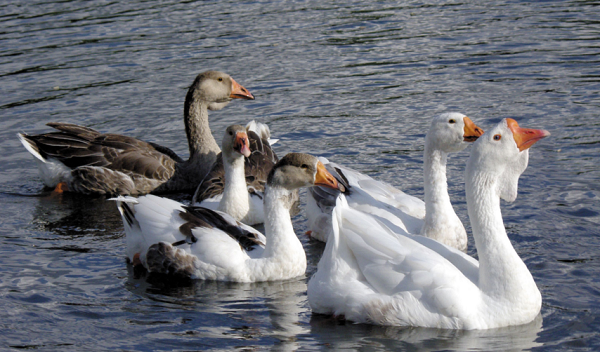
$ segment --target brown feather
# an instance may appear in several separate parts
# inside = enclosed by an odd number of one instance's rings
[[[72,191],[88,194],[92,193],[109,194],[141,194],[150,192],[163,183],[167,181],[174,175],[177,161],[170,157],[174,154],[170,149],[163,147],[159,150],[151,144],[132,137],[114,134],[103,134],[88,127],[64,123],[48,123],[48,125],[60,131],[31,136],[24,136],[38,151],[45,158],[55,158],[72,170],[73,182]],[[161,150],[169,152],[164,154]]]
[[[178,250],[169,244],[159,242],[149,247],[146,256],[146,263],[149,272],[171,275],[185,277],[191,277],[195,271],[194,260],[194,256],[188,254],[184,251]]]

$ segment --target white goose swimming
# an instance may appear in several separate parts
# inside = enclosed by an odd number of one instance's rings
[[[304,275],[306,268],[306,256],[302,245],[295,234],[290,216],[287,199],[292,192],[301,187],[318,185],[337,188],[337,181],[325,169],[317,158],[306,154],[289,153],[276,164],[269,175],[265,192],[265,235],[246,225],[241,224],[225,213],[198,207],[185,206],[172,200],[151,195],[138,198],[120,197],[116,199],[122,216],[126,235],[128,257],[132,262],[141,264],[150,272],[179,275],[199,279],[246,282],[281,280]]]
[[[426,237],[395,233],[375,217],[349,207],[343,195],[339,197],[332,220],[334,230],[327,244],[316,273],[309,281],[308,300],[315,313],[342,315],[350,321],[387,325],[414,326],[451,329],[487,329],[528,323],[538,315],[541,307],[541,295],[529,271],[512,246],[503,224],[499,200],[514,201],[517,195],[518,178],[525,169],[528,161],[528,148],[537,141],[549,135],[548,131],[520,128],[515,120],[506,119],[475,142],[467,164],[466,181],[468,211],[477,250],[479,262],[464,253]]]
[[[263,203],[265,184],[268,174],[279,159],[271,148],[270,132],[267,125],[251,121],[245,128],[239,125],[228,127],[222,142],[222,153],[211,170],[197,188],[192,200],[193,205],[219,210],[227,213],[247,225],[256,225],[264,222],[264,210]],[[243,142],[249,147],[242,153],[233,147]]]
[[[463,225],[453,209],[447,189],[446,166],[448,154],[465,149],[469,143],[474,141],[484,132],[466,116],[459,113],[444,113],[433,119],[425,140],[424,163],[424,181],[425,203],[418,198],[408,195],[386,183],[371,178],[354,170],[322,160],[333,175],[349,189],[345,193],[350,207],[373,215],[386,222],[390,227],[413,234],[418,234],[435,239],[450,246],[466,251],[468,238]],[[338,192],[315,187],[309,189],[306,212],[311,237],[325,242],[331,231],[331,215]]]
[[[264,209],[263,205],[264,189],[249,191],[245,175],[245,162],[244,157],[248,158],[251,153],[249,146],[250,143],[246,129],[240,125],[232,125],[227,128],[222,141],[222,160],[219,166],[214,168],[221,170],[216,177],[210,173],[197,190],[209,189],[207,183],[212,183],[211,190],[218,188],[214,185],[218,176],[219,191],[217,195],[203,200],[199,203],[194,202],[194,206],[199,206],[224,212],[230,215],[235,219],[247,225],[254,225],[264,222]],[[271,165],[275,165],[275,160]]]

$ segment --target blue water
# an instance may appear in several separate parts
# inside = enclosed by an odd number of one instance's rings
[[[0,348],[50,351],[163,350],[392,350],[600,350],[600,306],[600,3],[595,1],[381,2],[340,1],[322,2],[288,1],[140,2],[34,1],[0,1],[0,248]],[[343,323],[312,315],[306,299],[306,280],[314,272],[324,245],[305,238],[306,221],[302,212],[292,219],[310,261],[306,277],[284,282],[240,284],[195,281],[165,282],[134,271],[125,261],[125,243],[121,220],[113,204],[101,198],[51,194],[43,190],[33,159],[16,139],[16,132],[40,133],[50,130],[44,124],[53,120],[77,123],[108,132],[125,134],[165,145],[182,155],[188,153],[181,113],[186,90],[198,72],[213,68],[227,72],[256,96],[256,101],[237,101],[209,116],[214,135],[219,137],[227,125],[256,119],[269,124],[274,136],[281,139],[275,150],[281,155],[293,151],[321,155],[391,183],[407,193],[422,197],[422,158],[424,137],[431,118],[443,111],[463,111],[485,130],[505,117],[515,118],[522,126],[547,129],[553,134],[531,149],[529,167],[520,179],[518,199],[513,203],[503,203],[504,222],[514,246],[532,273],[543,295],[543,306],[539,319],[528,325],[488,331],[450,331]],[[468,149],[449,160],[449,189],[457,212],[468,228],[462,176]],[[468,253],[475,253],[471,238]]]

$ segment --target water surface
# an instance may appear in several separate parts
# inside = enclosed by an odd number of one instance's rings
[[[595,1],[402,2],[304,1],[125,2],[43,1],[2,2],[0,8],[0,241],[0,345],[3,349],[72,350],[222,350],[236,348],[286,350],[356,349],[361,350],[600,350],[600,237],[600,116],[600,8]],[[431,118],[444,111],[463,111],[485,130],[505,117],[515,118],[522,126],[548,129],[553,135],[532,147],[529,167],[520,179],[517,201],[503,204],[504,221],[513,245],[532,273],[543,295],[542,313],[529,325],[488,331],[449,331],[430,329],[381,327],[340,322],[312,314],[306,299],[306,279],[313,273],[324,246],[303,236],[306,226],[303,212],[292,219],[310,262],[306,277],[283,282],[243,284],[194,281],[173,283],[135,272],[125,262],[125,242],[121,221],[113,204],[102,199],[44,192],[33,159],[16,139],[16,132],[40,133],[50,130],[44,124],[51,121],[78,123],[106,132],[125,134],[165,145],[184,156],[188,153],[181,113],[186,90],[197,74],[210,68],[226,71],[255,95],[256,101],[237,101],[210,116],[211,127],[218,140],[226,126],[255,119],[267,123],[280,142],[275,149],[281,155],[293,151],[318,154],[386,181],[408,193],[422,197],[422,158],[424,137]],[[462,178],[468,150],[450,158],[448,173],[450,193],[457,212],[468,226]],[[469,252],[475,254],[471,237]]]

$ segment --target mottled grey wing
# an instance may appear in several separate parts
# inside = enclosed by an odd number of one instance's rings
[[[66,133],[70,135],[75,135],[90,141],[100,135],[101,133],[91,128],[74,124],[66,123],[55,122],[51,122],[46,124],[46,125],[58,130]]]
[[[80,166],[107,166],[109,163],[103,155],[102,146],[92,143],[101,134],[90,129],[75,125],[67,124],[59,124],[53,123],[52,126],[62,130],[62,132],[54,132],[37,135],[25,135],[24,137],[35,145],[40,155],[46,159],[51,158],[57,159],[68,167],[74,169]]]
[[[219,153],[215,162],[212,168],[199,185],[196,190],[191,203],[198,203],[203,201],[203,200],[212,198],[218,195],[223,193],[225,182],[225,174],[222,157],[222,153]]]
[[[164,181],[168,180],[174,173],[176,160],[171,157],[172,151],[162,152],[169,149],[163,147],[159,150],[153,145],[135,138],[116,134],[102,134],[90,128],[73,124],[59,123],[49,123],[48,125],[61,131],[37,135],[25,136],[28,140],[34,142],[40,154],[45,158],[55,158],[71,169],[75,169],[86,166],[91,167],[105,167],[115,171],[121,171],[159,180]]]
[[[263,193],[266,182],[268,176],[273,167],[279,160],[277,156],[266,139],[262,139],[254,131],[247,131],[250,143],[251,156],[245,159],[245,169],[246,181],[249,188]]]
[[[163,154],[164,154],[172,159],[177,163],[182,163],[186,161],[184,160],[180,157],[173,151],[169,148],[152,142],[147,142],[158,151]]]

